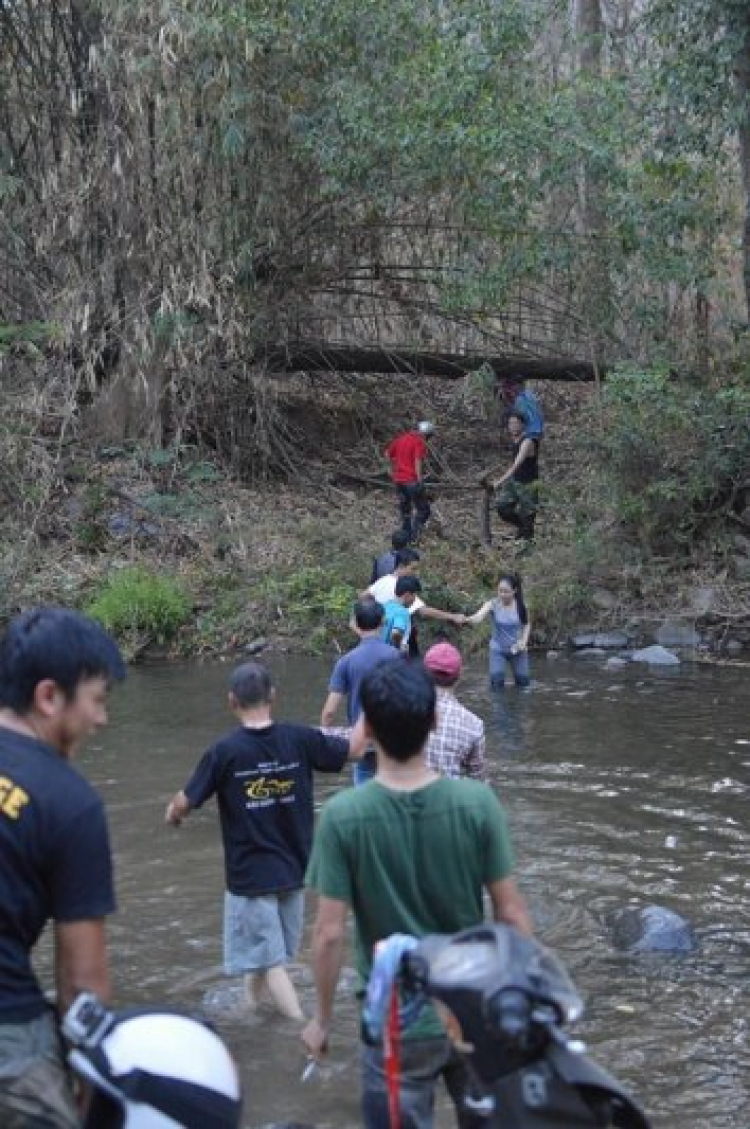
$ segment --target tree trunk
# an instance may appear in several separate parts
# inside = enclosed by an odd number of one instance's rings
[[[585,301],[592,328],[592,352],[595,364],[599,362],[606,331],[610,327],[612,309],[611,282],[607,260],[607,243],[602,237],[607,233],[606,198],[606,179],[592,157],[582,170],[582,216],[584,231],[589,240],[590,251],[588,277],[584,284]],[[579,106],[584,126],[591,140],[597,128],[597,105],[602,74],[603,43],[604,29],[601,0],[576,0],[576,31],[579,44],[579,72],[583,85]]]
[[[743,273],[746,315],[750,322],[750,4],[738,15],[737,42],[734,70],[739,105],[742,110],[738,127],[741,171],[744,200],[744,223],[742,244],[743,250]]]
[[[327,371],[368,374],[372,373],[434,376],[458,380],[485,364],[490,366],[498,377],[515,376],[532,379],[552,379],[562,381],[593,381],[598,371],[590,362],[571,358],[533,358],[521,355],[477,356],[419,351],[411,349],[367,349],[350,346],[328,345],[324,342],[298,341],[271,351],[264,360],[270,372]]]

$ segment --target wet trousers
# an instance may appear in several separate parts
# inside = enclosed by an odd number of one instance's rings
[[[498,489],[495,500],[495,504],[498,515],[502,520],[515,527],[519,538],[525,540],[533,540],[535,519],[538,508],[538,483],[520,483],[510,479]]]
[[[456,1109],[457,1123],[460,1129],[481,1129],[487,1125],[486,1119],[480,1119],[465,1109],[464,1096],[469,1090],[469,1076],[465,1065],[446,1037],[402,1040],[400,1051],[400,1108],[402,1129],[432,1129],[436,1087],[442,1077]],[[366,1129],[390,1129],[387,1087],[382,1046],[362,1045],[362,1097],[363,1123]]]

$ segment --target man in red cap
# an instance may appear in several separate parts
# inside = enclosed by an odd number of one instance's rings
[[[442,775],[452,777],[468,777],[481,780],[486,779],[485,766],[485,733],[482,719],[462,705],[455,696],[454,691],[461,675],[462,659],[459,650],[449,642],[440,642],[429,648],[424,657],[424,665],[431,675],[437,690],[437,727],[430,734],[427,746],[427,765]]]

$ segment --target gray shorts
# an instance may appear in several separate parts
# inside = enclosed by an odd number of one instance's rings
[[[68,1078],[63,1065],[59,1037],[52,1014],[46,1014],[28,1022],[16,1024],[0,1024],[0,1125],[5,1129],[27,1129],[31,1126],[43,1126],[47,1129],[75,1129],[80,1126]]]
[[[264,970],[287,963],[297,954],[303,931],[304,889],[299,889],[254,897],[241,896],[225,891],[223,946],[225,975],[233,975]]]

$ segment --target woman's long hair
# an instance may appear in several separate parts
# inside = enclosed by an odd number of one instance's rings
[[[521,624],[525,626],[528,622],[528,613],[523,594],[520,574],[505,573],[499,577],[498,584],[505,582],[509,584],[513,590]]]

